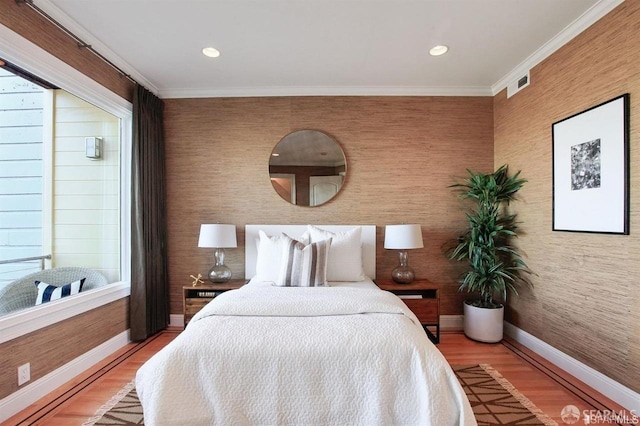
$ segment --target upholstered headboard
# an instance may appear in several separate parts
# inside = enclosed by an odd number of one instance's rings
[[[248,279],[255,276],[257,256],[257,242],[259,239],[259,230],[263,230],[267,235],[272,236],[279,235],[284,232],[293,238],[299,238],[307,229],[307,225],[245,225],[245,277]],[[343,232],[352,229],[356,226],[362,228],[362,249],[363,269],[365,274],[373,280],[376,276],[376,225],[314,225],[320,228],[333,232]]]

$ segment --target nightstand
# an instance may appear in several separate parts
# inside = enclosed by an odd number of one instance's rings
[[[183,289],[184,326],[186,327],[191,318],[216,296],[226,291],[240,288],[242,286],[247,282],[243,279],[232,279],[225,283],[213,284],[213,283],[194,286],[184,286]]]
[[[439,343],[440,337],[439,314],[439,289],[437,285],[425,279],[415,279],[411,284],[400,284],[396,283],[390,279],[376,279],[375,281],[379,288],[390,292],[399,296],[412,312],[417,316],[430,340],[436,344]],[[435,328],[435,334],[431,329]]]

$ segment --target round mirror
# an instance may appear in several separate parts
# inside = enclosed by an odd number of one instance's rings
[[[317,206],[325,203],[333,198],[341,190],[346,174],[346,158],[340,146],[333,138],[322,132],[314,130],[299,130],[286,136],[276,145],[271,154],[269,162],[269,172],[272,185],[276,192],[285,200],[293,204],[303,206]]]

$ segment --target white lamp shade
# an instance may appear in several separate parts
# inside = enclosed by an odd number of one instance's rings
[[[198,247],[223,248],[237,248],[236,230],[235,225],[227,224],[201,224]]]
[[[398,249],[402,250],[424,248],[420,224],[402,224],[400,225],[387,225],[385,228],[385,234],[384,249]]]

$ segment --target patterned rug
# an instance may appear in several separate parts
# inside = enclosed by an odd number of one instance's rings
[[[488,364],[467,366],[453,366],[454,371],[467,395],[476,418],[478,425],[534,425],[557,426],[558,424],[539,409],[510,383]]]
[[[467,366],[454,366],[453,369],[468,397],[479,426],[498,425],[528,426],[534,425],[557,426],[557,423],[547,416],[488,364]],[[86,421],[82,426],[105,425],[139,425],[144,424],[142,409],[132,381],[99,409],[94,416]]]

